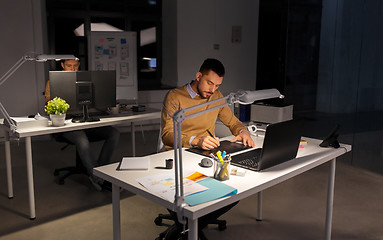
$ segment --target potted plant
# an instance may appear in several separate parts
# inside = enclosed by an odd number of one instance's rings
[[[70,107],[69,104],[67,104],[65,100],[64,100],[59,97],[55,97],[55,98],[49,101],[45,107],[45,112],[48,114],[50,114],[50,118],[52,121],[52,125],[55,126],[62,126],[64,125],[67,109]]]

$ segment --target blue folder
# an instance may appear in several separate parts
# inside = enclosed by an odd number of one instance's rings
[[[200,181],[198,181],[198,183],[208,188],[207,190],[190,195],[186,196],[185,198],[185,202],[191,206],[197,205],[203,203],[221,198],[228,196],[233,195],[237,193],[237,189],[234,188],[225,184],[224,183],[213,178],[208,177]]]

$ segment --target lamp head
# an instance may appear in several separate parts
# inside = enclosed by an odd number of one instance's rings
[[[234,103],[237,102],[241,104],[251,104],[255,101],[260,100],[275,98],[284,98],[284,95],[280,94],[280,92],[276,89],[264,89],[266,90],[248,91],[240,90],[236,93],[234,93],[233,100]]]
[[[42,55],[38,55],[33,59],[27,59],[30,60],[34,60],[38,62],[46,62],[48,60],[53,60],[58,61],[70,59],[79,60],[78,58],[73,55],[54,55],[40,54]]]

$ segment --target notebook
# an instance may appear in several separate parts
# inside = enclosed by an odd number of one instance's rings
[[[224,141],[220,141],[220,146],[219,146],[216,148],[210,150],[206,150],[195,147],[189,148],[185,150],[188,151],[199,154],[205,156],[210,157],[211,152],[212,153],[214,154],[218,151],[222,151],[220,152],[226,151],[227,154],[229,154],[241,151],[247,149],[251,148],[247,146],[246,146],[241,143],[231,142],[228,140],[222,140]]]
[[[123,157],[117,168],[117,170],[145,170],[149,169],[150,165],[150,158],[148,157]]]
[[[296,124],[293,120],[271,124],[267,126],[264,140],[262,148],[259,148],[242,153],[232,156],[231,165],[237,166],[256,171],[260,171],[295,158],[299,147],[301,136],[300,132]]]

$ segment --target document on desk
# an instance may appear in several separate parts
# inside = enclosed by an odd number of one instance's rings
[[[185,202],[191,206],[197,205],[206,202],[218,199],[224,197],[232,195],[237,193],[237,189],[229,186],[213,178],[208,177],[201,173],[194,171],[188,170],[190,171],[184,170],[184,190]],[[138,182],[152,192],[157,194],[172,202],[174,201],[175,191],[175,183],[174,172],[170,173],[159,174],[138,179],[137,180]]]
[[[174,201],[175,191],[175,179],[174,172],[169,172],[167,173],[158,174],[137,179],[139,183],[150,191],[159,195],[170,201]],[[184,185],[184,195],[187,196],[191,194],[198,193],[196,192],[206,191],[208,188],[204,186],[197,183],[197,180],[207,176],[201,174],[194,171],[184,171],[184,177],[183,181]]]

